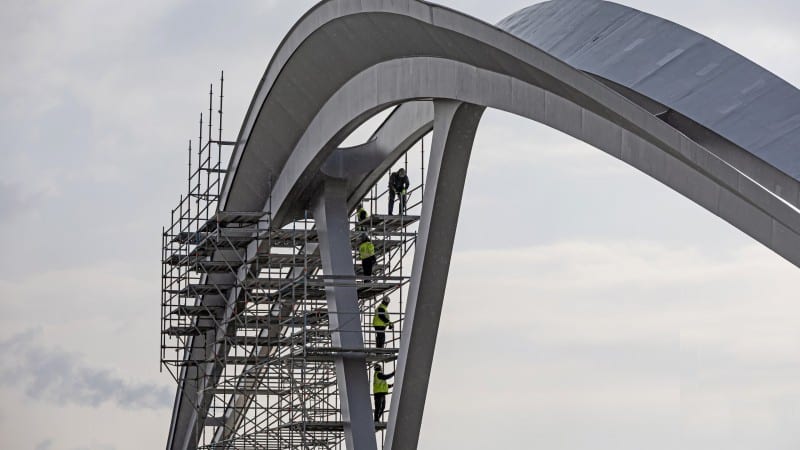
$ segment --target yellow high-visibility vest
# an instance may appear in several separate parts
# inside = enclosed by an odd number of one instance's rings
[[[375,255],[375,249],[373,243],[369,241],[365,241],[359,245],[359,251],[360,259],[363,260],[367,258]]]
[[[377,307],[374,314],[372,324],[378,327],[384,327],[390,324],[392,322],[386,322],[378,315],[381,313],[385,313],[388,318],[387,309],[387,305],[381,302]]]
[[[373,384],[373,394],[388,394],[389,390],[388,381],[378,378],[378,374],[382,374],[382,372],[378,372],[376,371],[374,375]]]

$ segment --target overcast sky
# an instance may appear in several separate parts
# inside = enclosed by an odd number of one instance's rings
[[[797,302],[797,269],[719,219],[642,174],[588,146],[529,121],[490,110],[481,124],[468,177],[420,448],[544,448],[549,450],[800,449],[800,306]],[[198,113],[205,107],[207,87],[226,69],[226,138],[234,139],[253,91],[279,41],[314,0],[213,1],[6,0],[0,20],[0,132],[2,136],[0,174],[0,349],[0,448],[48,450],[163,448],[175,387],[159,369],[160,229],[185,186],[185,146],[196,134]],[[796,86],[800,85],[800,8],[794,0],[755,2],[750,0],[628,1],[624,3],[695,29],[747,56]],[[526,0],[442,0],[444,4],[492,23],[533,2]]]

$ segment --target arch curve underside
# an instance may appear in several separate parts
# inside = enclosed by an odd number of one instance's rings
[[[428,132],[433,133],[430,165],[410,289],[385,448],[416,448],[463,184],[475,131],[484,108],[495,108],[540,122],[585,142],[642,171],[746,233],[795,265],[800,267],[800,167],[800,91],[737,54],[696,33],[659,18],[612,3],[582,0],[555,0],[527,8],[493,26],[443,7],[419,1],[327,0],[316,6],[295,25],[275,54],[257,90],[242,126],[227,176],[220,209],[230,211],[271,210],[273,223],[281,227],[323,200],[334,183],[351,209],[404,152]],[[168,448],[192,448],[196,418],[179,393],[192,388],[184,383],[176,397]],[[337,148],[347,135],[376,112],[399,105],[366,143],[356,148]]]

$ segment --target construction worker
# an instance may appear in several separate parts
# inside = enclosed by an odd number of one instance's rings
[[[364,203],[359,203],[357,211],[357,220],[360,222],[368,218],[368,212],[364,209],[363,204]]]
[[[382,415],[385,409],[386,403],[386,397],[389,392],[389,388],[393,386],[386,381],[394,377],[394,372],[385,375],[380,364],[374,364],[373,389],[373,393],[375,406],[374,417],[374,421],[378,422],[382,419]]]
[[[364,208],[362,203],[359,203],[356,214],[356,222],[357,220],[356,230],[361,231],[366,231],[367,227],[366,224],[360,224],[369,217],[368,213]]]
[[[374,245],[371,241],[367,233],[362,233],[360,237],[360,243],[358,248],[359,252],[359,257],[361,260],[363,272],[364,276],[369,277],[372,275],[373,268],[376,262],[375,249]],[[366,278],[365,282],[370,282],[372,281]]]
[[[389,183],[389,197],[388,214],[392,216],[395,198],[397,195],[399,202],[399,215],[405,215],[406,210],[407,190],[409,187],[409,181],[404,168],[400,168],[398,171],[390,174]]]
[[[388,296],[385,296],[381,302],[377,306],[374,314],[372,323],[376,333],[375,340],[376,348],[384,348],[385,342],[385,332],[386,328],[393,329],[393,324],[390,319],[388,311],[387,311],[390,300]]]

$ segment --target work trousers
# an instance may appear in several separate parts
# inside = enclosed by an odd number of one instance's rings
[[[386,339],[385,331],[386,327],[384,326],[374,326],[374,328],[376,332],[375,336],[375,340],[376,348],[384,348],[385,344],[385,337]]]
[[[374,394],[375,411],[374,416],[374,421],[377,422],[381,421],[383,413],[384,413],[386,404],[386,394]]]
[[[362,260],[362,264],[363,274],[366,276],[372,276],[374,266],[377,258],[373,255]],[[365,282],[371,282],[371,280],[365,280]]]
[[[406,205],[407,195],[401,194],[394,191],[390,189],[389,192],[388,215],[392,215],[393,213],[395,198],[397,195],[399,206],[399,215],[405,215],[406,211]]]

